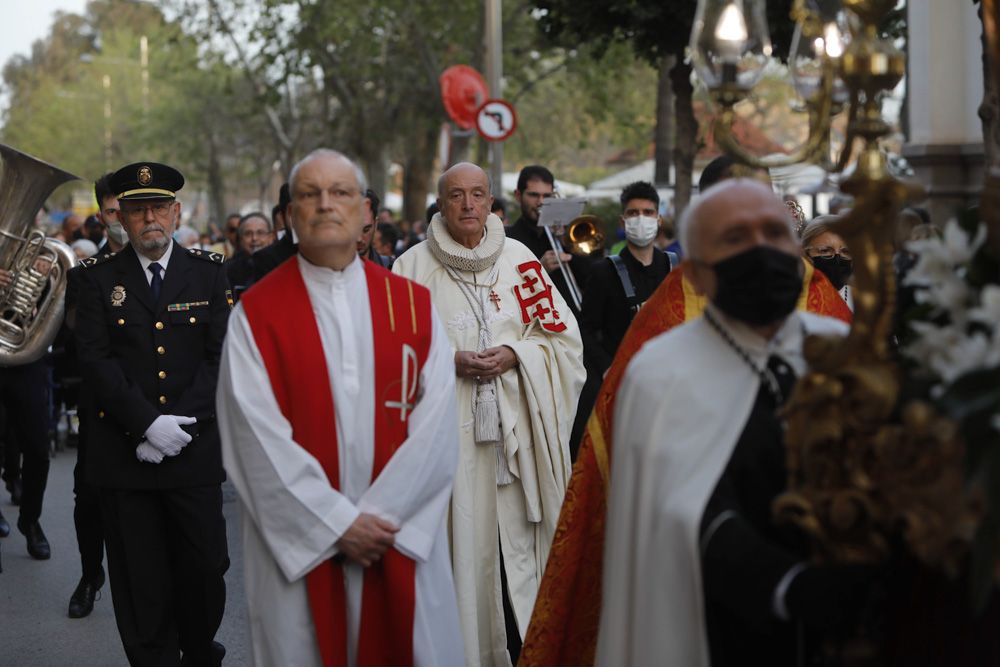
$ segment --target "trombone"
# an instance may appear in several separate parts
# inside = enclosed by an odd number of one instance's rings
[[[603,248],[605,237],[600,228],[600,220],[597,216],[589,215],[582,215],[573,219],[566,228],[565,237],[568,247],[568,254],[576,254],[589,255]],[[582,292],[569,264],[562,260],[562,254],[567,251],[558,235],[553,234],[549,226],[544,226],[545,233],[556,257],[559,268],[564,275],[573,305],[578,313],[582,310]]]

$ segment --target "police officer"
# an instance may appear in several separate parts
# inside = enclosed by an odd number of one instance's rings
[[[214,411],[218,367],[231,299],[221,255],[174,244],[171,237],[180,219],[181,206],[174,197],[185,181],[175,168],[152,162],[140,162],[120,168],[111,179],[130,244],[120,252],[97,261],[80,272],[75,330],[85,392],[92,392],[87,433],[87,479],[100,486],[111,588],[117,623],[127,657],[132,665],[176,665],[182,653],[181,665],[218,665],[226,650],[213,639],[223,616],[225,597],[224,573],[229,566],[220,486],[224,478]]]

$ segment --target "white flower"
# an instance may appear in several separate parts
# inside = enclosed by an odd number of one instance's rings
[[[937,283],[944,275],[954,274],[957,267],[966,265],[975,254],[986,238],[986,229],[984,225],[979,224],[974,238],[970,240],[967,232],[954,219],[945,226],[943,239],[934,238],[918,241],[911,241],[906,244],[907,249],[918,256],[917,264],[912,268],[907,277],[906,285],[925,285]]]
[[[973,296],[972,292],[968,284],[953,272],[943,274],[938,280],[923,286],[925,287],[914,295],[918,303],[926,303],[934,306],[936,311],[948,311],[956,323],[963,322],[966,318],[966,310]]]
[[[981,291],[979,297],[980,305],[969,310],[968,315],[970,320],[990,325],[995,329],[1000,326],[1000,286],[991,284],[984,287]]]
[[[947,386],[965,374],[978,369],[991,367],[1000,364],[1000,347],[995,340],[980,331],[967,336],[959,327],[949,326],[936,327],[932,323],[913,323],[913,328],[919,335],[917,340],[907,348],[906,354],[930,370]]]
[[[943,242],[937,239],[911,242],[907,244],[907,249],[917,255],[917,261],[907,274],[904,280],[904,285],[923,286],[933,284],[954,273],[954,266]]]
[[[936,360],[936,369],[944,382],[950,384],[966,374],[973,371],[994,366],[997,362],[997,351],[990,338],[981,332],[977,332],[960,340],[958,344],[950,349],[948,355]]]
[[[954,325],[937,326],[931,322],[912,322],[912,329],[917,335],[915,339],[905,350],[906,355],[922,365],[926,366],[929,359],[946,355],[949,349],[957,344],[964,335],[963,331]]]

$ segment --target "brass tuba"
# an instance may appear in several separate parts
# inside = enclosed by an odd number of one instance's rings
[[[47,238],[43,232],[34,228],[35,216],[55,187],[78,177],[0,143],[0,267],[13,273],[11,285],[0,288],[0,367],[17,366],[37,360],[44,354],[54,338],[62,322],[67,274],[76,262],[75,255],[67,245],[57,240]]]

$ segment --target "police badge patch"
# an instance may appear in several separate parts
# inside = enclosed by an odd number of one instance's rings
[[[111,306],[118,307],[122,306],[126,298],[126,292],[124,286],[120,285],[116,285],[113,289],[111,295]]]

